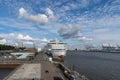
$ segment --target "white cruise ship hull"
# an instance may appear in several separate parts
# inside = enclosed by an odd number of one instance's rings
[[[66,56],[66,51],[51,51],[52,55],[55,56],[62,56],[60,55]]]

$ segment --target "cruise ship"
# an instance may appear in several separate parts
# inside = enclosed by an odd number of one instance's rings
[[[54,57],[60,57],[61,60],[64,60],[64,56],[66,56],[66,46],[65,48],[66,43],[63,42],[58,40],[50,40],[52,41],[48,42],[46,46],[45,47],[45,48],[47,52],[47,54],[50,54]]]

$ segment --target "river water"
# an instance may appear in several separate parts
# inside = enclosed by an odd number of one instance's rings
[[[67,55],[65,59],[65,64],[70,67],[72,67],[74,64],[74,69],[78,71],[80,73],[86,76],[91,80],[120,80],[120,54],[116,53],[111,53],[95,52],[89,52],[73,51],[69,51],[68,50]]]
[[[9,68],[11,69],[6,68],[8,69],[0,69],[0,80],[3,80],[5,76],[6,77],[13,69]]]

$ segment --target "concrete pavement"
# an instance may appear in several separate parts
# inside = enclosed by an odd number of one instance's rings
[[[36,64],[32,63],[34,64],[24,64],[18,69],[9,77],[7,77],[9,78],[5,80],[40,80],[41,78],[41,64]]]

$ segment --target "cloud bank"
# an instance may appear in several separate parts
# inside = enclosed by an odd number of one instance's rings
[[[10,33],[8,34],[0,34],[0,37],[11,40],[24,40],[28,41],[31,40],[35,40],[29,35],[24,35],[20,33]]]
[[[9,45],[11,45],[18,46],[18,42],[23,42],[24,45],[29,45],[33,46],[33,44],[34,44],[36,48],[40,48],[38,47],[44,48],[44,47],[50,40],[46,38],[34,38],[29,35],[25,35],[20,33],[11,33],[7,34],[0,34],[0,40],[6,40],[6,44]]]

